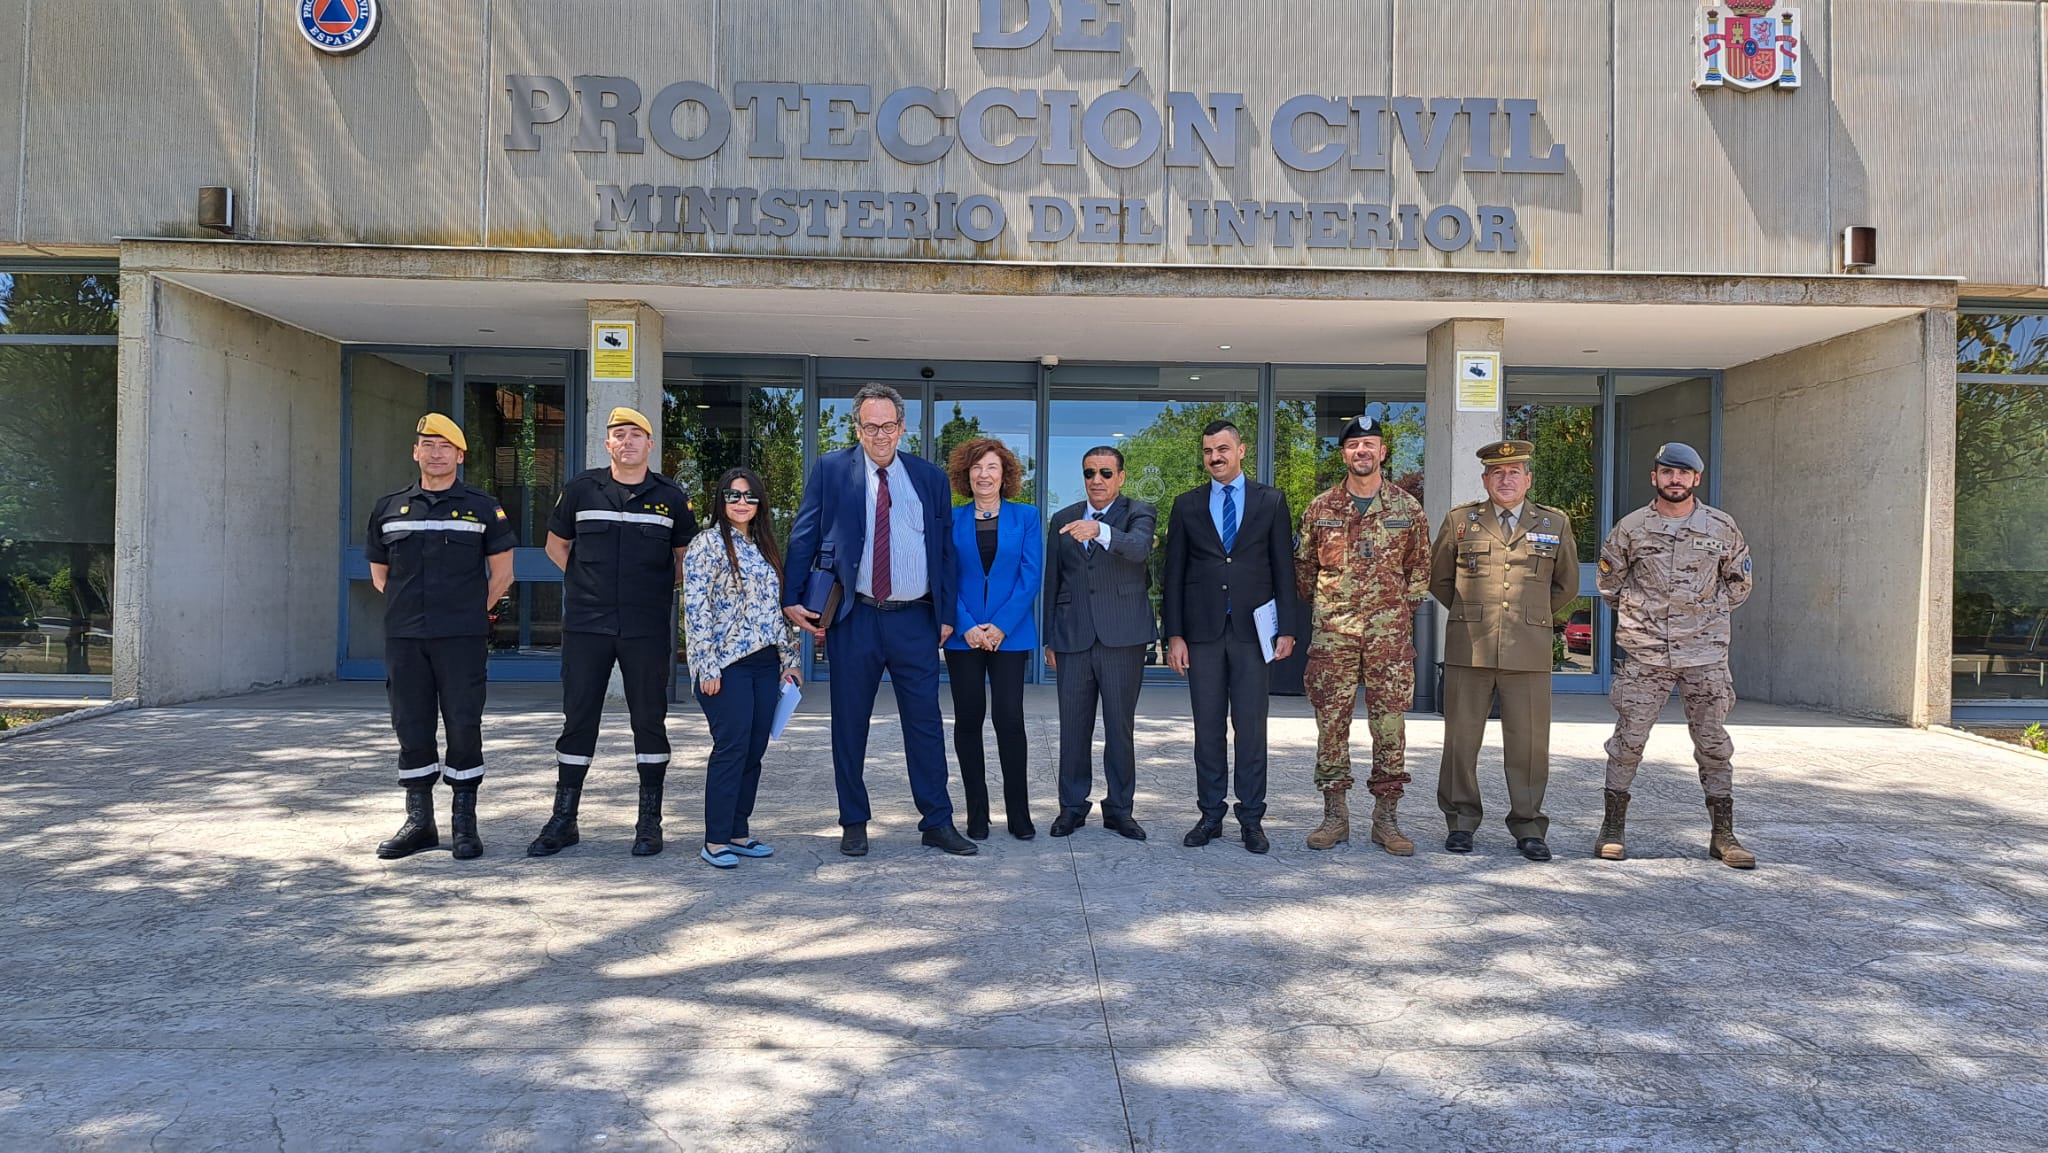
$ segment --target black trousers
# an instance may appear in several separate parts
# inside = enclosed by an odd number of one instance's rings
[[[1131,820],[1135,787],[1135,714],[1143,680],[1146,645],[1108,647],[1098,643],[1089,649],[1057,653],[1057,696],[1060,713],[1059,801],[1062,812],[1082,819],[1089,812],[1096,713],[1100,704],[1104,734],[1103,762],[1105,790],[1101,808],[1106,817]]]
[[[1226,728],[1234,733],[1236,814],[1241,824],[1261,821],[1266,811],[1267,747],[1270,671],[1257,640],[1238,640],[1226,633],[1222,640],[1189,644],[1190,666],[1187,674],[1194,722],[1197,799],[1204,821],[1220,824],[1227,811],[1227,797]]]
[[[611,671],[615,664],[620,670],[632,728],[636,758],[643,779],[661,779],[668,767],[671,752],[665,725],[673,658],[671,642],[664,636],[630,637],[563,631],[561,652],[564,728],[556,744],[559,783],[580,788],[592,761]]]
[[[993,716],[1003,787],[1006,822],[1014,833],[1030,826],[1028,787],[1028,743],[1024,726],[1023,689],[1030,652],[1024,651],[948,650],[944,650],[955,715],[955,747],[969,819],[989,820],[990,807],[986,775],[983,730],[993,697]]]
[[[431,785],[436,775],[445,778],[453,788],[475,788],[485,773],[481,740],[481,720],[486,701],[487,637],[479,636],[438,638],[386,638],[387,689],[393,726],[400,744],[398,771],[401,786]],[[436,747],[436,721],[445,725],[448,752],[444,762]]]

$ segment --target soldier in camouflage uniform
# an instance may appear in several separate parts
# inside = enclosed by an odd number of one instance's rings
[[[1728,665],[1731,613],[1752,591],[1750,554],[1731,516],[1694,498],[1705,466],[1698,453],[1686,444],[1670,443],[1659,448],[1651,478],[1657,493],[1651,504],[1624,517],[1606,538],[1599,560],[1598,591],[1616,613],[1617,643],[1629,658],[1615,672],[1610,695],[1619,720],[1607,744],[1606,813],[1595,847],[1596,857],[1624,860],[1624,831],[1631,786],[1651,728],[1676,684],[1687,718],[1711,820],[1710,855],[1735,868],[1753,868],[1757,859],[1735,839],[1732,811],[1732,743],[1723,723],[1735,700]]]
[[[1427,521],[1419,501],[1383,478],[1385,443],[1381,424],[1359,417],[1346,426],[1339,440],[1347,472],[1344,482],[1314,498],[1304,511],[1295,558],[1297,592],[1305,604],[1313,600],[1312,633],[1304,676],[1305,691],[1317,714],[1318,744],[1315,781],[1325,800],[1324,822],[1306,839],[1310,849],[1328,849],[1349,839],[1347,792],[1351,785],[1350,734],[1359,685],[1363,684],[1374,761],[1367,787],[1375,800],[1370,840],[1396,855],[1411,855],[1415,847],[1396,824],[1396,805],[1410,777],[1405,770],[1405,711],[1412,707],[1414,690],[1413,616],[1429,589],[1430,554]]]

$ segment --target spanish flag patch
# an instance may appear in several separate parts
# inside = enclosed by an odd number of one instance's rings
[[[507,518],[506,514],[501,506],[495,509],[496,519],[500,521],[506,520]]]

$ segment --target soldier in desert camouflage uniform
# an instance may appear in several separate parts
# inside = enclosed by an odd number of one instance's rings
[[[1346,426],[1339,440],[1346,467],[1345,481],[1313,499],[1304,511],[1295,559],[1297,591],[1305,604],[1313,600],[1312,633],[1304,676],[1305,692],[1317,714],[1318,744],[1315,780],[1325,799],[1325,820],[1306,840],[1310,849],[1328,849],[1349,839],[1347,792],[1351,785],[1350,734],[1359,685],[1363,684],[1374,761],[1367,787],[1375,799],[1371,840],[1395,855],[1412,855],[1414,846],[1396,824],[1396,806],[1406,784],[1404,712],[1412,706],[1414,690],[1413,616],[1429,588],[1430,556],[1427,521],[1419,501],[1383,478],[1385,443],[1381,424],[1359,417]]]
[[[1687,717],[1711,820],[1710,855],[1735,868],[1753,868],[1757,859],[1735,839],[1732,811],[1732,742],[1723,723],[1735,700],[1728,665],[1731,611],[1746,600],[1752,589],[1750,556],[1733,518],[1693,497],[1705,467],[1698,453],[1686,444],[1670,443],[1659,448],[1651,478],[1657,493],[1651,504],[1624,517],[1606,538],[1599,560],[1598,592],[1617,614],[1617,643],[1629,657],[1615,672],[1610,695],[1619,719],[1607,744],[1606,815],[1594,849],[1598,858],[1624,860],[1624,828],[1631,786],[1651,728],[1676,684]]]

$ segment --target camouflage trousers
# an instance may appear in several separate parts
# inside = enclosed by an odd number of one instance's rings
[[[1373,747],[1373,766],[1367,788],[1373,796],[1400,797],[1410,778],[1405,769],[1405,712],[1413,706],[1415,654],[1411,643],[1404,641],[1399,652],[1370,650],[1356,643],[1325,644],[1319,636],[1311,643],[1304,674],[1305,694],[1316,712],[1318,739],[1315,780],[1318,789],[1348,788],[1352,784],[1350,736],[1359,687],[1363,685],[1368,727]]]
[[[1651,730],[1675,684],[1678,688],[1693,743],[1704,793],[1710,798],[1731,796],[1733,744],[1723,723],[1736,699],[1727,663],[1679,668],[1656,667],[1632,659],[1615,671],[1609,698],[1618,714],[1615,731],[1605,745],[1607,754],[1606,789],[1629,791]]]

